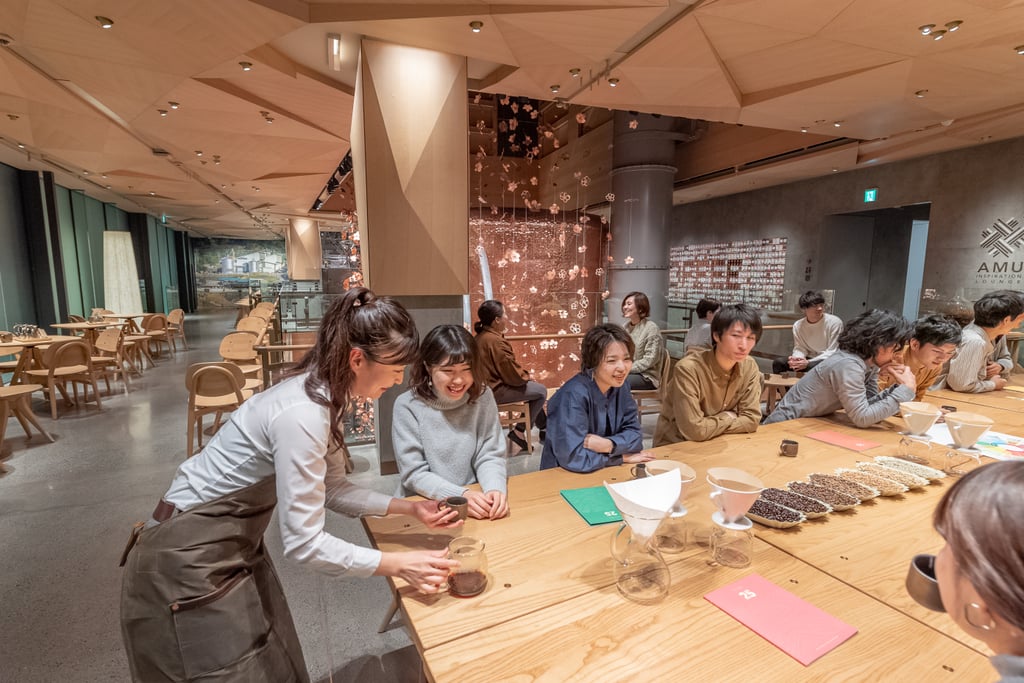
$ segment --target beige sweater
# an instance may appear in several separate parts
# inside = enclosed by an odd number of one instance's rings
[[[655,447],[685,440],[705,441],[725,433],[747,433],[756,431],[760,418],[761,373],[755,360],[749,357],[726,372],[717,364],[713,348],[705,351],[688,355],[676,363],[673,369],[669,386],[662,388],[663,396],[661,411],[655,431],[653,442]],[[726,410],[735,413],[736,418],[725,415]]]

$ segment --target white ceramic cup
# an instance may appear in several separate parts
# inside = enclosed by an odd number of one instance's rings
[[[744,471],[736,468],[722,467],[708,469],[707,481],[713,487],[710,496],[712,500],[721,512],[725,523],[732,523],[741,519],[757,499],[764,488],[764,484],[759,479]]]

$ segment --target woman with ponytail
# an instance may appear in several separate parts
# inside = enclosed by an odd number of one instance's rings
[[[418,337],[413,321],[399,302],[356,287],[334,301],[325,315],[315,345],[289,378],[245,401],[200,453],[184,462],[146,525],[137,525],[121,563],[126,564],[121,599],[122,629],[133,681],[226,680],[309,681],[308,673],[285,597],[262,538],[276,506],[285,557],[332,576],[399,576],[424,593],[437,593],[445,586],[449,569],[458,564],[445,558],[446,551],[383,552],[355,545],[324,531],[326,508],[351,516],[398,514],[413,516],[429,526],[454,526],[455,510],[438,511],[435,501],[406,501],[359,487],[346,480],[344,462],[334,444],[343,444],[342,419],[354,397],[376,398],[403,379],[405,366],[417,359]]]

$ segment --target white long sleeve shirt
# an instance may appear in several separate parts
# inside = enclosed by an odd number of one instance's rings
[[[793,356],[806,358],[823,360],[834,354],[838,348],[838,341],[844,327],[841,319],[834,315],[825,313],[821,320],[813,324],[809,323],[805,317],[794,323],[793,328],[794,345]]]
[[[329,409],[308,399],[303,384],[308,375],[299,375],[255,395],[234,412],[201,453],[183,462],[163,499],[183,511],[230,494],[277,474],[278,519],[286,557],[331,575],[371,576],[380,563],[381,552],[355,545],[324,531],[325,507],[350,516],[385,515],[392,497],[359,487],[347,480],[343,460],[337,451],[328,454],[329,430]]]
[[[1008,351],[1004,336],[999,338],[995,344],[991,341],[984,329],[972,323],[964,327],[961,342],[958,347],[956,356],[949,361],[948,373],[945,379],[946,386],[952,390],[967,393],[981,393],[995,390],[996,384],[993,380],[986,377],[987,362],[997,362],[1006,373],[1013,369],[1013,362]]]

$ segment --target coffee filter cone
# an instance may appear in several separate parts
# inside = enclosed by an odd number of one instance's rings
[[[606,481],[604,483],[623,519],[629,526],[634,535],[643,538],[650,538],[655,532],[658,526],[678,499],[681,491],[681,481],[679,469],[673,469],[658,475],[611,484]]]

